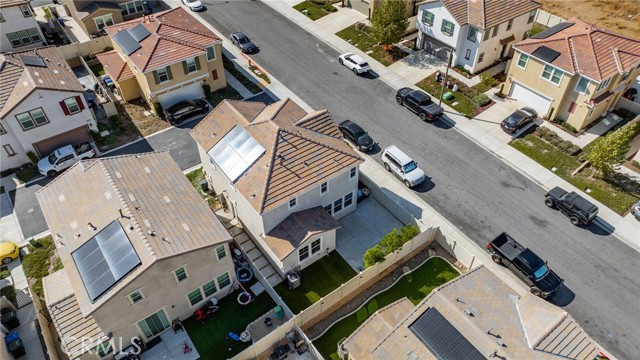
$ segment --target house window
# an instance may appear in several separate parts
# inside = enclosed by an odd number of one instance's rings
[[[349,193],[344,196],[344,206],[345,208],[350,206],[353,202],[353,193]]]
[[[221,245],[216,248],[216,253],[218,261],[226,257],[226,250],[224,245]]]
[[[585,94],[587,93],[587,89],[590,83],[590,82],[587,78],[583,77],[581,77],[577,84],[575,88],[576,91],[580,93]]]
[[[478,62],[479,63],[481,63],[483,61],[485,53],[481,53],[480,55],[479,53]]]
[[[102,30],[105,26],[110,26],[114,24],[111,13],[103,16],[94,18],[95,23],[98,30]]]
[[[174,274],[176,279],[178,283],[183,281],[183,280],[187,279],[188,275],[184,266],[174,270]]]
[[[470,59],[471,54],[471,50],[469,49],[467,49],[465,55],[465,59],[468,60]]]
[[[330,214],[332,214],[332,203],[330,204],[325,206],[324,209]]]
[[[624,73],[620,81],[621,82],[625,81],[629,76],[630,74],[630,72],[628,71]]]
[[[7,133],[3,126],[0,124],[0,135],[6,134]]]
[[[427,26],[432,27],[434,23],[434,14],[428,11],[424,10],[423,13],[422,18],[422,22]]]
[[[563,73],[562,71],[550,65],[545,65],[544,70],[543,68],[542,78],[546,79],[555,84],[558,85],[562,79]]]
[[[18,47],[42,41],[36,28],[29,29],[11,33],[7,33],[7,36],[13,47]]]
[[[470,25],[468,34],[467,39],[473,42],[476,42],[477,33],[477,29],[475,27],[471,26]]]
[[[170,324],[165,313],[163,309],[162,309],[157,312],[146,318],[138,322],[138,326],[144,335],[147,339],[156,335],[160,333],[164,330],[168,328]]]
[[[66,105],[70,115],[80,111],[81,110],[79,106],[75,97],[71,97],[64,100],[65,105]]]
[[[596,92],[597,92],[605,88],[609,85],[611,78],[609,78],[607,79],[599,84],[600,85],[596,88]]]
[[[319,252],[321,249],[321,239],[315,239],[311,244],[311,254],[315,254]]]
[[[333,213],[336,213],[342,210],[343,206],[343,199],[341,198],[336,200],[335,200],[333,204]]]
[[[350,179],[354,179],[357,175],[357,169],[358,168],[354,167],[350,169],[349,177]]]
[[[106,357],[109,354],[113,352],[113,347],[110,340],[107,340],[96,346],[96,352],[99,357],[102,358]]]
[[[530,34],[530,30],[526,30],[528,31],[525,31],[523,35],[522,40],[524,40],[528,38]]]
[[[489,39],[490,31],[490,29],[485,29],[484,32],[483,37],[483,41],[485,41]]]
[[[538,10],[533,9],[535,10],[533,10],[529,13],[529,17],[527,22],[528,24],[533,22],[535,18],[536,12]]]
[[[320,191],[321,195],[327,193],[328,189],[328,184],[327,182],[323,182],[320,187]]]
[[[141,290],[136,290],[128,295],[128,297],[132,304],[135,304],[140,301],[144,299],[144,296]]]
[[[299,262],[301,262],[305,260],[310,257],[309,251],[309,247],[307,246],[304,247],[299,249]]]
[[[499,26],[500,25],[497,25],[493,27],[492,34],[492,38],[496,36],[498,32]]]
[[[211,280],[211,281],[207,283],[202,286],[202,289],[205,295],[205,297],[208,297],[214,294],[217,290],[215,282],[215,280]]]
[[[216,282],[217,280],[218,288],[221,289],[231,284],[230,278],[228,273],[226,271],[225,273],[217,277]]]
[[[43,108],[39,108],[27,112],[15,115],[24,130],[28,130],[32,128],[46,124],[49,122],[42,109]]]
[[[288,205],[289,205],[289,209],[293,208],[297,206],[297,198],[292,198],[291,200],[290,198]]]
[[[511,30],[513,23],[513,19],[511,19],[510,21],[509,19],[506,30],[507,31]]]
[[[15,156],[16,154],[16,152],[12,149],[11,145],[7,144],[5,145],[3,145],[3,147],[9,156]]]
[[[197,71],[198,69],[196,62],[196,58],[190,58],[185,61],[185,74],[188,74]]]
[[[143,11],[144,10],[143,3],[141,0],[135,0],[137,1],[133,1],[125,3],[119,4],[120,6],[122,15],[125,16],[135,14]]]
[[[587,118],[590,118],[592,115],[594,111],[593,107],[592,109],[590,109],[587,115]]]
[[[165,68],[159,69],[157,71],[157,75],[158,83],[162,83],[168,81],[169,81],[169,77],[168,72],[166,66]]]
[[[452,36],[454,32],[455,26],[456,25],[452,22],[445,19],[443,19],[442,22],[441,30],[445,35]]]
[[[191,292],[187,294],[191,307],[192,306],[196,305],[198,303],[203,300],[203,297],[199,287]]]
[[[519,59],[517,65],[519,67],[525,70],[529,59],[529,57],[527,54],[521,53],[520,52]]]
[[[216,59],[215,48],[214,46],[209,46],[211,47],[207,47],[207,60],[210,61],[214,60]]]
[[[32,16],[32,14],[29,5],[22,5],[21,4],[20,9],[24,17],[28,17]]]

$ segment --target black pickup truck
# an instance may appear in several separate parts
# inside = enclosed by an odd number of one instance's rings
[[[569,217],[572,224],[576,226],[583,224],[586,225],[597,217],[598,211],[598,207],[588,201],[575,192],[568,192],[559,187],[555,187],[545,194],[545,204],[551,208],[557,207],[563,214]]]
[[[434,103],[431,99],[431,97],[424,92],[419,90],[415,90],[406,87],[398,90],[396,97],[396,101],[399,105],[403,105],[418,115],[422,121],[433,121],[442,115],[444,111],[442,107]]]
[[[488,244],[487,248],[491,254],[492,260],[498,264],[503,264],[530,286],[530,292],[534,295],[542,298],[546,298],[556,292],[564,281],[557,274],[548,268],[546,263],[531,250],[523,246],[506,233],[502,233]]]

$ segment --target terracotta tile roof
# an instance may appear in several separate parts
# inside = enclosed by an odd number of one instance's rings
[[[3,0],[1,1],[0,2],[0,8],[10,7],[15,6],[26,4],[29,4],[30,1],[28,0]]]
[[[640,64],[640,41],[588,24],[577,19],[570,19],[572,25],[543,39],[529,38],[514,45],[515,48],[530,55],[541,46],[545,46],[560,53],[560,56],[549,63],[571,74],[577,73],[597,81],[603,81],[616,74],[621,74],[632,69]]]
[[[105,1],[94,1],[92,2],[88,2],[88,4],[80,9],[77,10],[77,16],[83,20],[88,17],[92,14],[101,9],[110,9],[114,10],[121,11],[121,9],[118,3],[116,3]]]
[[[215,145],[236,125],[241,125],[260,144],[264,147],[265,151],[234,184],[256,211],[261,214],[281,205],[290,198],[298,195],[343,171],[359,164],[363,161],[349,146],[344,143],[335,123],[326,110],[308,114],[289,98],[267,106],[263,104],[238,101],[224,101],[217,107],[191,131],[191,135],[204,150],[208,151]]]
[[[481,29],[487,29],[529,12],[540,7],[540,4],[532,0],[511,0],[507,1],[503,0],[441,0],[442,4],[453,17],[458,24],[463,25],[470,24]]]
[[[121,31],[130,29],[141,23],[152,34],[139,42],[141,48],[135,51],[128,56],[142,73],[175,63],[182,60],[206,53],[206,47],[221,42],[220,38],[197,20],[182,7],[173,9],[110,26],[105,27],[105,31],[112,37]]]
[[[340,223],[336,220],[322,207],[316,207],[296,212],[288,216],[266,235],[265,240],[266,244],[270,247],[279,260],[283,260],[304,242],[315,235],[339,228],[341,227]]]
[[[34,89],[44,89],[61,91],[82,92],[84,89],[56,47],[44,47],[42,48],[11,53],[0,54],[0,117],[3,117],[26,98]],[[46,67],[29,66],[24,64],[21,56],[39,57],[43,59]]]
[[[105,70],[111,78],[115,81],[120,81],[129,79],[133,77],[133,74],[131,69],[127,63],[117,51],[111,51],[95,55],[103,66]]]

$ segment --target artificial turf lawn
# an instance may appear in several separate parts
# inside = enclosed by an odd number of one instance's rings
[[[406,296],[415,306],[421,301],[435,288],[457,277],[459,273],[444,259],[436,257],[429,260],[418,268],[402,277],[397,283],[387,290],[370,300],[356,312],[336,323],[325,333],[319,338],[313,341],[314,345],[318,349],[325,359],[339,359],[336,352],[338,342],[351,334],[368,318],[378,310]]]
[[[378,45],[378,41],[368,34],[366,27],[361,30],[356,29],[355,25],[352,25],[342,30],[335,34],[367,54],[385,66],[388,66],[405,57],[409,54],[394,46],[391,51],[388,52],[384,50],[383,46]]]
[[[280,295],[292,312],[296,314],[305,309],[325,296],[355,276],[357,274],[346,261],[339,255],[337,251],[332,251],[331,253],[301,271],[301,286],[293,290],[288,290],[288,285],[286,281],[281,283],[275,287],[276,292]]]
[[[198,323],[193,316],[185,320],[183,324],[195,347],[199,354],[201,359],[217,359],[230,358],[234,356],[251,345],[250,342],[245,343],[228,339],[227,334],[232,331],[238,334],[245,330],[246,326],[276,306],[276,304],[272,299],[267,292],[262,293],[252,302],[245,306],[241,305],[237,302],[237,293],[235,292],[226,296],[218,302],[219,309],[202,325]]]

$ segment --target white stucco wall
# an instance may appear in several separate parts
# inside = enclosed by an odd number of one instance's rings
[[[21,145],[12,129],[10,128],[2,120],[2,127],[7,133],[0,135],[0,152],[0,170],[3,171],[12,168],[18,167],[30,161],[26,154],[26,152]],[[8,145],[16,155],[10,156],[4,146]]]
[[[305,268],[321,258],[321,257],[334,250],[335,250],[336,240],[336,230],[330,230],[332,231],[325,232],[312,237],[303,243],[293,252],[282,261],[283,267],[285,273],[298,266],[300,270]],[[299,249],[306,246],[309,246],[309,257],[300,263],[299,258]],[[310,247],[311,243],[321,237],[321,244],[320,251],[312,255]]]
[[[420,5],[417,17],[416,25],[422,34],[424,33],[433,38],[434,38],[452,48],[456,48],[461,32],[460,24],[458,24],[444,6],[439,2],[433,2]],[[454,32],[452,36],[445,35],[441,30],[443,18],[455,24]],[[434,19],[433,26],[426,26],[423,22],[423,12],[426,10],[434,14]]]
[[[35,18],[35,14],[29,17],[24,17],[19,6],[13,6],[0,8],[0,13],[5,21],[0,24],[0,35],[2,40],[0,42],[0,52],[13,52],[41,47],[42,47],[45,40],[39,25]],[[30,44],[17,47],[13,47],[6,34],[29,29],[31,28],[36,28],[41,40]]]

